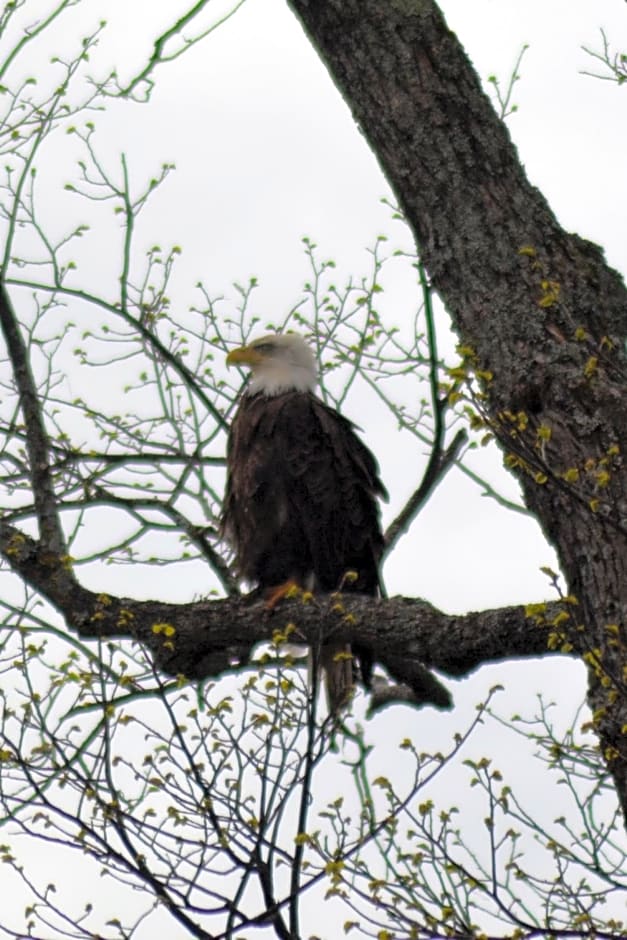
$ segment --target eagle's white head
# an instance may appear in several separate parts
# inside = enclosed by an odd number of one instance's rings
[[[274,396],[290,390],[305,391],[314,391],[317,379],[317,369],[314,355],[302,336],[294,332],[284,334],[270,334],[254,340],[250,344],[231,350],[226,359],[227,365],[244,365],[250,367],[252,375],[248,391],[252,394],[260,392],[268,396]]]

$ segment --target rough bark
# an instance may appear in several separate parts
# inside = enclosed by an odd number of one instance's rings
[[[288,0],[340,89],[392,186],[416,238],[423,262],[452,316],[472,367],[484,375],[481,406],[523,487],[525,498],[556,550],[577,606],[570,621],[573,642],[583,636],[590,677],[589,697],[605,757],[627,814],[627,693],[626,689],[627,539],[627,483],[623,463],[627,445],[627,415],[625,339],[627,332],[627,291],[619,275],[606,264],[600,248],[561,229],[543,196],[529,183],[505,126],[498,118],[460,44],[432,0],[317,0]]]

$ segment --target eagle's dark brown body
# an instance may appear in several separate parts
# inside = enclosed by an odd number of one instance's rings
[[[306,588],[330,592],[340,588],[375,595],[379,589],[378,565],[383,546],[377,496],[386,496],[374,457],[355,434],[352,423],[308,392],[292,390],[274,395],[244,393],[230,431],[227,454],[228,475],[223,518],[223,532],[236,551],[240,575],[252,585],[270,589],[291,580]],[[355,580],[344,579],[348,570],[358,573]],[[364,679],[368,681],[369,668],[365,663]]]
[[[235,547],[241,575],[252,584],[270,588],[292,579],[304,585],[311,578],[313,587],[325,592],[338,589],[348,569],[357,572],[358,578],[350,587],[362,593],[376,593],[378,586],[378,563],[383,545],[376,496],[385,494],[374,457],[355,434],[351,423],[308,392],[290,391],[270,397],[244,394],[231,428],[227,454],[228,474],[223,525],[226,536]]]

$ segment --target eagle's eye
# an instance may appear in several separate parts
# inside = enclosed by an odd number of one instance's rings
[[[257,343],[254,347],[257,351],[264,352],[270,352],[275,348],[273,343]]]

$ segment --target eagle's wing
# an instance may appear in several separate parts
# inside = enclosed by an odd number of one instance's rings
[[[383,545],[376,497],[386,495],[379,478],[376,460],[356,435],[352,423],[308,393],[294,391],[274,396],[244,396],[231,429],[227,455],[228,475],[222,530],[235,548],[242,577],[264,588],[274,587],[290,580],[324,591],[349,590],[377,594],[379,586],[378,564]],[[345,702],[353,687],[351,653],[345,645],[327,644],[322,652],[331,709],[336,712]],[[369,668],[361,669],[367,682]]]

